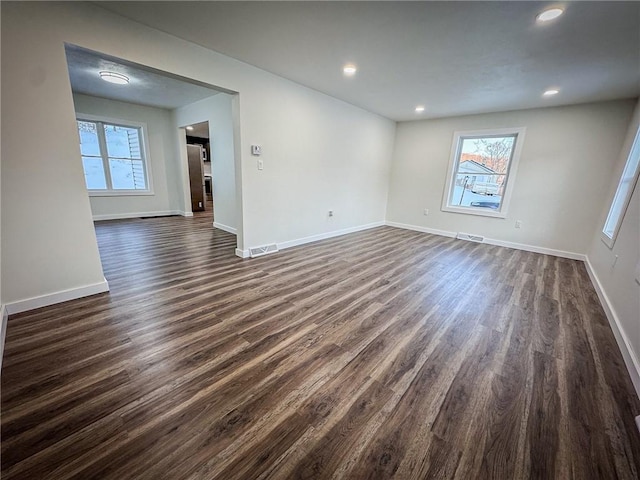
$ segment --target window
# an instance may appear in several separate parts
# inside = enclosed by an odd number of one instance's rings
[[[506,216],[509,200],[512,192],[517,166],[525,132],[525,128],[511,128],[513,129],[490,130],[467,132],[455,132],[442,208],[445,211],[504,218]]]
[[[627,160],[605,223],[603,230],[603,240],[611,249],[614,243],[637,181],[640,170],[640,127],[636,134],[629,156]]]
[[[77,120],[81,154],[87,188],[91,195],[97,196],[104,195],[118,195],[147,194],[151,193],[148,178],[148,169],[145,157],[143,126],[119,123],[115,123],[83,117]]]

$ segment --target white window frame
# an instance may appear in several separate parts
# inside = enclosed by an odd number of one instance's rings
[[[127,196],[137,196],[154,195],[149,152],[147,130],[147,125],[146,123],[81,113],[76,113],[76,120],[80,121],[99,122],[119,126],[139,129],[141,138],[142,161],[145,178],[146,189],[87,189],[89,196],[94,197]],[[100,149],[103,159],[103,166],[108,184],[111,183],[109,170],[108,159],[105,164],[105,154],[108,156],[105,145],[101,142]],[[105,149],[103,154],[103,148]]]
[[[513,128],[491,129],[467,131],[458,131],[454,132],[452,147],[448,168],[441,210],[447,212],[502,218],[506,217],[514,188],[516,175],[526,131],[526,127],[515,127]],[[454,186],[463,140],[474,137],[481,138],[506,136],[507,135],[516,135],[514,146],[506,175],[506,186],[499,210],[490,210],[485,208],[457,206],[449,204]]]
[[[613,248],[628,207],[635,189],[637,185],[640,174],[640,162],[638,162],[633,172],[626,171],[630,166],[632,161],[635,157],[640,156],[640,125],[637,130],[626,161],[620,176],[616,190],[611,202],[609,210],[601,232],[601,240],[611,249]],[[611,237],[606,233],[608,224],[613,220],[615,223]],[[615,207],[619,202],[623,202],[622,207],[618,213],[617,218],[613,219]],[[625,181],[630,181],[624,198],[620,198]]]

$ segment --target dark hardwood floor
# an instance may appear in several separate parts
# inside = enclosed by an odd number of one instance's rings
[[[640,471],[640,439],[633,420],[640,407],[608,323],[581,262],[385,227],[335,238],[251,260],[234,257],[235,236],[211,228],[210,214],[191,218],[167,218],[101,222],[96,225],[104,269],[112,292],[10,317],[2,373],[2,479],[267,479],[328,478],[361,479],[637,479]]]

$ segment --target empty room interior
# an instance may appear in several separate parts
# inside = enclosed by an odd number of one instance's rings
[[[178,2],[27,2],[1,1],[0,293],[1,315],[1,476],[6,479],[612,479],[640,479],[640,2],[401,2]]]

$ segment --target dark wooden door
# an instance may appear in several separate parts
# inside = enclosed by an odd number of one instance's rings
[[[189,180],[191,197],[192,211],[201,211],[205,210],[204,188],[204,180],[201,153],[201,147],[193,145],[187,145],[189,176]]]

